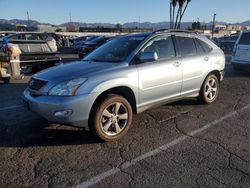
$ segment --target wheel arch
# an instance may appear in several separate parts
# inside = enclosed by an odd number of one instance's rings
[[[206,77],[204,81],[205,81],[208,76],[213,74],[214,75],[215,75],[220,83],[221,79],[221,74],[219,70],[214,70],[210,72],[209,72]]]
[[[90,115],[91,115],[96,106],[102,102],[107,96],[108,95],[118,95],[125,98],[129,103],[131,106],[132,110],[134,114],[137,114],[137,109],[136,105],[137,103],[135,95],[132,89],[127,86],[118,86],[108,89],[100,94],[96,99],[93,104],[91,108],[91,112]]]

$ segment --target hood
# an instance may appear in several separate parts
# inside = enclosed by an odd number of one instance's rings
[[[90,62],[76,61],[78,62],[73,62],[65,65],[65,64],[50,68],[40,72],[34,75],[33,77],[54,82],[59,82],[71,80],[77,78],[83,77],[88,77],[92,74],[99,74],[99,73],[104,71],[108,71],[119,68],[119,67],[124,66],[124,63],[115,63],[95,62]]]

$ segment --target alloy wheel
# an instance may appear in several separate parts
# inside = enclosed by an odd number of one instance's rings
[[[217,83],[215,79],[216,78],[210,78],[207,82],[205,88],[205,96],[207,99],[207,100],[211,101],[215,99],[217,97],[218,87]]]
[[[121,133],[126,127],[128,123],[128,110],[125,105],[119,102],[115,102],[106,107],[102,113],[101,119],[100,120],[102,131],[108,136],[115,136]]]

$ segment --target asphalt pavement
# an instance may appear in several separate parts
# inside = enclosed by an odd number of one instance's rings
[[[201,105],[195,99],[185,100],[152,109],[133,117],[133,126],[122,140],[111,143],[106,143],[98,141],[86,130],[74,128],[63,125],[53,124],[25,109],[22,104],[21,95],[27,84],[29,76],[22,80],[12,80],[10,85],[0,84],[0,187],[138,187],[250,187],[250,73],[234,71],[229,63],[226,64],[226,79],[222,82],[218,101],[211,105]]]

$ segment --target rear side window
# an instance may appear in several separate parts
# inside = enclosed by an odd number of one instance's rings
[[[203,53],[208,53],[212,51],[212,47],[208,45],[208,44],[203,41],[199,39],[195,39],[196,46],[197,48],[197,52],[198,54]]]
[[[250,33],[243,33],[240,39],[239,44],[242,45],[250,45]]]
[[[192,55],[196,55],[196,48],[193,38],[186,37],[182,37],[178,36],[176,38],[178,42],[180,49],[180,51],[181,55],[186,56]]]

